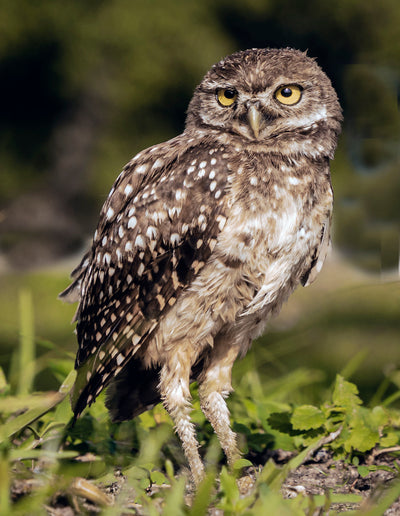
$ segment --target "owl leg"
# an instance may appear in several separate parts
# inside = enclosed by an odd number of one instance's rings
[[[177,353],[173,361],[169,361],[161,370],[159,387],[165,407],[175,424],[175,430],[181,440],[183,449],[189,465],[195,484],[199,484],[204,475],[204,466],[198,451],[199,445],[196,436],[195,426],[190,418],[190,413],[192,409],[190,401],[191,397],[189,389],[190,367],[188,362],[188,367],[184,367],[185,361],[180,361]]]
[[[236,346],[230,347],[226,346],[223,342],[216,341],[209,361],[199,380],[199,395],[201,408],[204,414],[211,424],[220,441],[221,446],[225,453],[230,467],[240,456],[240,452],[237,446],[236,434],[232,431],[230,422],[229,411],[225,399],[232,390],[231,381],[231,370],[239,351]]]

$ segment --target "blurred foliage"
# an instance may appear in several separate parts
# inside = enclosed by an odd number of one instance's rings
[[[240,381],[230,407],[243,452],[249,459],[239,459],[231,471],[220,465],[221,451],[214,435],[200,410],[199,403],[195,403],[193,417],[198,426],[200,443],[205,450],[206,478],[190,497],[186,491],[186,479],[182,469],[186,462],[167,412],[159,405],[132,421],[111,423],[101,398],[72,426],[68,397],[76,375],[72,359],[50,363],[47,370],[64,380],[55,392],[33,392],[31,379],[24,379],[16,385],[0,371],[0,514],[52,514],[58,509],[71,508],[69,513],[91,512],[98,507],[103,515],[122,514],[206,515],[212,507],[220,508],[224,514],[258,515],[267,513],[309,516],[318,508],[327,514],[332,503],[357,504],[363,501],[360,494],[337,492],[316,496],[297,493],[295,498],[283,499],[281,490],[286,478],[322,448],[344,464],[355,467],[359,476],[364,477],[381,468],[396,475],[396,466],[374,464],[366,459],[365,452],[398,452],[400,413],[392,404],[400,395],[398,381],[399,369],[389,382],[383,382],[372,407],[364,407],[356,386],[346,379],[361,365],[355,363],[326,390],[319,390],[318,406],[312,405],[306,388],[320,382],[321,376],[315,371],[298,369],[277,380],[262,378],[252,366],[247,373],[252,375],[252,382]],[[33,307],[28,290],[20,295],[20,340],[13,353],[15,362],[25,371],[32,368],[36,372],[35,339],[32,331]],[[365,503],[381,515],[400,494],[400,485],[393,483],[390,490],[375,493],[373,500]],[[290,459],[281,467],[270,459],[267,453],[282,447],[293,452]],[[254,476],[251,488],[243,489],[246,476],[237,481],[242,469],[250,466]],[[385,397],[390,382],[396,384],[396,396]],[[353,514],[366,514],[362,510]]]
[[[330,76],[340,96],[345,116],[344,133],[331,171],[336,195],[335,218],[335,236],[337,244],[360,265],[371,270],[395,268],[399,259],[400,127],[398,107],[400,76],[400,7],[397,0],[320,2],[316,0],[293,0],[284,4],[277,0],[162,1],[98,0],[63,2],[55,0],[0,0],[0,159],[2,163],[0,201],[1,250],[12,265],[23,266],[45,262],[78,249],[92,231],[102,202],[122,166],[142,148],[174,136],[183,129],[185,110],[194,88],[210,65],[234,50],[252,47],[293,46],[308,51]]]

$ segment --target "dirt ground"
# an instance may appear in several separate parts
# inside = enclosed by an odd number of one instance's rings
[[[282,488],[283,496],[288,497],[293,496],[293,492],[304,492],[308,494],[321,495],[330,490],[335,493],[362,495],[364,504],[368,499],[373,499],[377,492],[388,487],[393,479],[397,476],[393,457],[382,454],[367,461],[368,465],[391,469],[392,471],[381,469],[369,472],[365,477],[361,476],[357,468],[342,461],[335,461],[331,459],[329,454],[322,451],[316,456],[314,461],[303,465],[290,474],[284,483]],[[361,504],[338,504],[332,503],[331,509],[342,512],[358,509]],[[400,515],[400,500],[397,500],[384,515],[391,516]]]
[[[370,471],[366,476],[361,476],[358,468],[342,461],[333,460],[330,453],[321,449],[309,462],[304,464],[288,475],[282,487],[282,493],[285,498],[293,498],[300,493],[316,495],[324,495],[329,491],[336,494],[353,494],[362,496],[364,509],[368,499],[373,500],[376,493],[388,487],[396,476],[397,469],[400,465],[400,460],[393,456],[390,452],[373,454],[366,458],[366,462],[358,465],[377,467],[376,471]],[[46,507],[47,513],[52,516],[73,516],[81,513],[82,508],[84,513],[94,515],[100,512],[100,506],[89,500],[71,493],[66,494],[60,493]],[[21,480],[12,485],[12,498],[15,500],[35,490],[35,483],[31,480]],[[248,468],[241,482],[241,490],[244,496],[250,494],[254,486],[256,475],[256,468]],[[123,475],[117,475],[114,483],[104,488],[103,492],[99,491],[99,495],[111,496],[118,493],[124,481]],[[331,509],[343,513],[360,508],[361,504],[351,503],[332,503]],[[273,459],[279,464],[284,464],[290,460],[292,454],[277,450],[273,452]],[[400,498],[383,514],[387,516],[400,515]],[[208,512],[210,516],[223,516],[222,510],[212,509]],[[157,490],[169,488],[164,486],[152,486],[149,496]],[[141,514],[140,508],[132,503],[131,508],[135,507],[137,513]],[[161,498],[157,498],[154,503],[161,502]],[[188,503],[191,497],[189,493],[187,499]]]

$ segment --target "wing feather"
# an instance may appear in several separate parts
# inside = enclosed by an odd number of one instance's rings
[[[145,151],[145,155],[131,162],[117,179],[103,208],[90,252],[75,272],[76,281],[64,292],[79,291],[80,302],[76,316],[79,347],[76,360],[78,375],[71,400],[76,417],[122,369],[139,348],[146,345],[156,329],[160,318],[168,311],[202,268],[210,256],[225,222],[225,197],[227,173],[217,175],[214,169],[222,170],[226,165],[222,149],[210,155],[205,147],[188,148],[184,154],[165,150],[159,145],[156,152]]]
[[[330,213],[324,222],[321,231],[321,236],[319,244],[315,250],[310,267],[306,273],[302,276],[301,282],[303,286],[308,286],[313,283],[317,276],[321,270],[325,260],[330,247],[331,240],[330,239],[330,233],[331,215]]]

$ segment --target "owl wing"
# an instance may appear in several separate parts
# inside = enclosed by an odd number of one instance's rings
[[[186,149],[183,153],[172,152],[168,142],[130,163],[116,181],[102,211],[91,249],[75,272],[75,280],[63,295],[73,299],[79,296],[80,302],[76,315],[79,348],[76,359],[77,378],[71,400],[76,418],[122,369],[139,348],[146,346],[157,326],[159,319],[174,305],[180,294],[200,271],[215,247],[218,235],[225,225],[225,191],[227,174],[217,172],[225,169],[223,154],[217,151],[211,156],[208,149],[200,146]]]
[[[321,270],[325,260],[331,244],[330,233],[331,217],[331,213],[329,213],[322,226],[321,231],[320,241],[314,252],[310,267],[301,279],[301,283],[303,286],[307,286],[314,282],[314,281]]]

